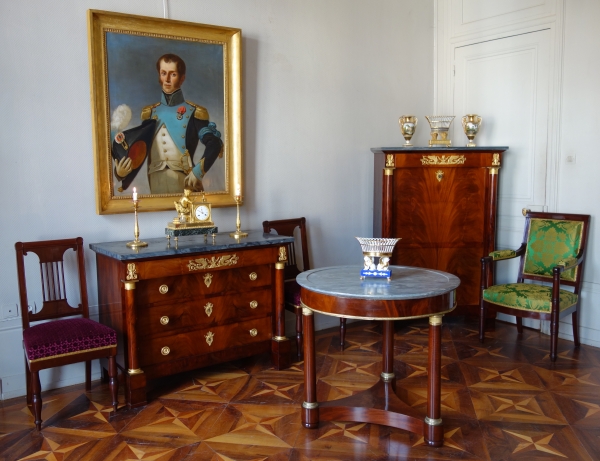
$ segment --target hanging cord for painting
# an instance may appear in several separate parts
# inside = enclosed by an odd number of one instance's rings
[[[168,19],[168,0],[163,0],[163,9],[164,19]]]

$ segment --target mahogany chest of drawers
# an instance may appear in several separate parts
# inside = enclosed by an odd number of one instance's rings
[[[89,246],[96,254],[100,322],[114,328],[118,333],[119,346],[118,365],[126,377],[126,398],[129,408],[146,404],[146,380],[269,351],[275,367],[281,369],[291,365],[290,342],[285,338],[284,323],[283,269],[287,258],[286,245],[294,238],[253,232],[247,238],[235,239],[226,234],[217,234],[215,239],[198,236],[181,237],[175,245],[163,238],[148,240],[148,247],[132,250],[122,242],[97,243]]]
[[[373,148],[374,158],[374,212],[373,237],[397,237],[402,238],[395,247],[392,259],[392,264],[415,266],[440,270],[452,273],[461,279],[461,284],[457,291],[457,309],[452,313],[479,315],[480,259],[495,249],[498,182],[502,156],[507,147],[440,147],[436,148],[416,147],[399,147],[395,148]]]

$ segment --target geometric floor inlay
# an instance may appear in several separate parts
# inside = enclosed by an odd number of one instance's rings
[[[121,388],[119,412],[112,418],[108,384],[96,383],[88,394],[81,385],[43,393],[43,431],[37,432],[23,397],[0,403],[0,460],[95,461],[153,460],[158,461],[226,461],[283,460],[304,461],[433,459],[438,460],[600,460],[600,350],[585,345],[575,350],[573,343],[559,339],[557,362],[549,361],[550,338],[527,328],[519,339],[515,325],[497,322],[494,331],[487,331],[485,344],[479,343],[477,319],[445,316],[442,328],[442,381],[441,406],[445,444],[438,448],[427,447],[423,437],[396,428],[358,422],[325,421],[312,431],[301,425],[301,405],[304,400],[303,361],[296,361],[286,370],[274,370],[267,354],[222,364],[149,382],[149,403],[143,408],[126,410]],[[316,333],[317,396],[320,401],[333,400],[360,393],[380,380],[382,342],[381,323],[361,321],[347,324],[346,348],[340,351],[338,327]],[[397,397],[425,416],[427,404],[428,321],[395,322],[394,369]]]

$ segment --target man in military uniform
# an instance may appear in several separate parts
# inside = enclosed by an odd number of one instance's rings
[[[178,55],[166,54],[159,58],[156,65],[163,93],[160,102],[143,108],[141,113],[142,125],[117,134],[113,143],[113,156],[116,160],[115,169],[116,178],[123,182],[123,189],[127,188],[139,170],[143,159],[136,161],[136,157],[127,152],[132,143],[145,137],[146,141],[142,150],[145,159],[146,147],[149,147],[150,153],[147,163],[150,189],[152,194],[181,193],[185,187],[197,191],[203,191],[202,179],[218,157],[222,156],[223,142],[214,122],[209,122],[209,115],[206,109],[184,99],[181,87],[185,79],[186,67],[184,62]],[[199,142],[205,146],[204,154],[196,165],[192,158]]]

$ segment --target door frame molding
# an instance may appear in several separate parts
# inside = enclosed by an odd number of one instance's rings
[[[550,29],[551,33],[550,53],[552,74],[549,83],[547,156],[546,169],[546,206],[548,210],[556,211],[558,192],[558,171],[561,159],[560,150],[562,90],[565,6],[564,0],[547,0],[547,6],[538,17],[523,14],[522,21],[510,14],[510,20],[503,22],[504,18],[500,17],[495,27],[477,32],[453,35],[452,28],[453,13],[462,6],[463,0],[434,0],[434,114],[439,115],[447,114],[459,116],[464,114],[454,114],[454,61],[455,49],[485,41],[500,39],[515,35],[533,32],[543,29]]]

